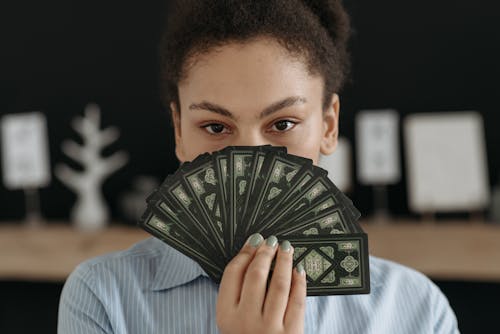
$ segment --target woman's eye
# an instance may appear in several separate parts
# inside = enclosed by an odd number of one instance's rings
[[[273,126],[273,131],[283,132],[291,129],[296,123],[289,120],[281,120],[279,121],[274,123]]]
[[[212,124],[208,124],[201,127],[205,128],[210,134],[219,134],[223,133],[224,130],[227,130],[223,124],[215,123],[210,123]]]

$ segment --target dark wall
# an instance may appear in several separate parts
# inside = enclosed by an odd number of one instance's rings
[[[343,114],[341,129],[351,139],[353,132],[353,115],[360,109],[391,107],[399,110],[402,118],[411,113],[441,111],[478,110],[484,118],[490,179],[491,184],[500,183],[499,169],[500,165],[500,134],[497,130],[500,119],[495,101],[500,94],[500,86],[497,81],[500,74],[500,10],[500,3],[482,0],[477,1],[451,0],[429,1],[407,1],[384,0],[380,1],[344,1],[350,10],[357,33],[353,41],[353,83],[343,94]],[[393,213],[404,215],[408,214],[405,180],[405,169],[403,164],[403,179],[399,184],[389,187],[389,206]],[[371,210],[371,189],[357,184],[353,200],[365,213]]]
[[[72,118],[83,113],[84,106],[92,100],[101,106],[103,126],[116,125],[122,132],[121,138],[103,153],[109,153],[123,148],[130,153],[130,163],[109,179],[104,186],[105,196],[117,215],[116,196],[129,189],[131,178],[139,174],[154,175],[162,178],[178,167],[173,155],[173,138],[170,133],[167,115],[161,107],[158,96],[156,46],[161,31],[165,1],[148,1],[140,4],[130,1],[20,1],[10,3],[4,24],[10,26],[2,39],[3,45],[1,54],[0,113],[40,110],[47,114],[51,156],[52,163],[65,162],[75,167],[74,163],[60,152],[60,142],[67,138],[78,139],[78,135],[69,126]],[[42,209],[45,216],[50,219],[65,219],[76,197],[54,177],[52,185],[41,190]],[[0,184],[0,202],[9,204],[8,208],[1,205],[0,219],[21,219],[24,214],[23,192],[9,192]]]
[[[116,197],[131,188],[131,179],[138,174],[153,175],[161,179],[178,167],[173,151],[173,138],[166,112],[161,107],[158,93],[156,47],[163,23],[166,1],[150,1],[139,3],[131,1],[12,1],[2,6],[2,51],[0,55],[0,114],[37,110],[44,111],[48,118],[52,162],[75,164],[61,153],[60,144],[64,138],[79,138],[69,125],[74,115],[81,115],[86,104],[92,100],[102,107],[104,125],[117,125],[122,131],[121,139],[105,152],[123,148],[131,154],[130,163],[110,178],[104,185],[104,192],[116,218],[120,218]],[[500,55],[500,5],[494,1],[478,0],[405,1],[382,0],[378,1],[344,1],[351,15],[355,33],[351,41],[353,68],[352,81],[341,94],[341,134],[353,141],[354,114],[362,109],[395,107],[403,116],[410,113],[436,111],[477,110],[484,115],[491,184],[496,183],[500,162],[497,101],[499,95]],[[75,198],[55,177],[51,186],[41,190],[43,214],[50,219],[65,219]],[[19,191],[8,191],[0,184],[0,220],[14,220],[23,218],[23,194]],[[408,215],[404,178],[400,183],[389,188],[390,211],[398,215]],[[351,196],[365,216],[372,212],[371,188],[357,184]]]

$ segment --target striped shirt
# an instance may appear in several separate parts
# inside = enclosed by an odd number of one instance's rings
[[[218,285],[211,281],[197,263],[155,238],[150,238],[136,244],[127,250],[109,254],[86,261],[78,266],[65,283],[60,300],[58,326],[58,333],[137,333],[141,334],[158,333],[217,333],[215,314]],[[371,293],[367,295],[329,296],[307,297],[305,320],[305,333],[398,333],[458,333],[456,318],[446,298],[436,285],[421,273],[393,262],[370,256],[370,271]]]

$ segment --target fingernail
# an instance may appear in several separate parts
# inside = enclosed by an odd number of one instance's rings
[[[289,241],[287,240],[286,240],[282,242],[280,246],[281,250],[285,252],[289,252],[291,248],[291,245]]]
[[[249,237],[247,242],[253,247],[256,248],[262,243],[264,239],[263,238],[261,234],[257,233],[255,233]]]
[[[268,237],[266,241],[266,244],[271,247],[273,248],[277,245],[278,241],[278,240],[275,236],[271,235],[273,236]]]
[[[297,272],[302,275],[303,273],[304,275],[304,268],[302,263],[299,263],[296,267]]]

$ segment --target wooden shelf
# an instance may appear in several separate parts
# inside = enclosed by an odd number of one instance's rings
[[[137,227],[117,226],[111,226],[99,232],[79,232],[67,224],[49,223],[41,227],[27,227],[20,224],[10,224],[0,223],[0,279],[7,280],[56,281],[64,281],[67,277],[79,263],[87,259],[110,252],[125,249],[141,239],[148,238],[148,234]]]
[[[369,245],[371,254],[398,262],[414,268],[435,279],[500,282],[500,225],[478,223],[460,222],[419,223],[407,221],[400,221],[391,223],[373,223],[363,222],[362,226],[369,236]],[[113,251],[125,249],[140,240],[147,238],[149,234],[136,227],[113,225],[102,231],[91,233],[85,233],[74,230],[67,224],[51,222],[42,227],[26,227],[19,224],[0,223],[0,280],[64,281],[77,264],[87,259]]]
[[[435,279],[448,280],[481,281],[500,282],[500,224],[489,224],[477,222],[466,222],[456,221],[452,222],[420,223],[405,221],[398,221],[390,224],[362,223],[363,229],[368,233],[370,253],[374,255],[401,263],[416,269]]]

